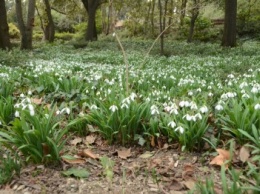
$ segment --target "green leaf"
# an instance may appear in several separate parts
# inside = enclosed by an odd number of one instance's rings
[[[71,168],[66,171],[63,171],[62,174],[66,176],[74,176],[78,178],[88,178],[90,174],[86,169],[79,169],[75,168]]]

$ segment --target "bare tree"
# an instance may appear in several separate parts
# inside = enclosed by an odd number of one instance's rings
[[[235,47],[236,45],[236,24],[237,6],[237,0],[225,0],[225,14],[224,27],[224,31],[222,41],[222,46],[229,47]]]
[[[97,36],[96,21],[96,12],[98,8],[101,4],[102,3],[106,1],[104,0],[81,0],[87,12],[88,16],[88,21],[87,30],[85,38],[86,41],[93,41],[97,40]]]
[[[11,47],[9,35],[9,28],[7,22],[7,17],[5,5],[5,0],[0,0],[0,14],[1,12],[0,17],[0,48],[5,49],[10,49]]]
[[[200,0],[193,0],[193,6],[191,10],[190,28],[188,37],[187,42],[192,42],[194,32],[195,24],[196,21],[199,15],[200,7]]]
[[[34,24],[35,10],[35,8],[36,0],[29,0],[28,3],[28,7],[27,18],[26,25],[23,19],[22,3],[21,0],[15,0],[16,4],[16,12],[18,24],[21,35],[21,44],[20,48],[23,49],[32,49],[32,36]]]
[[[45,40],[47,40],[49,42],[53,42],[54,40],[55,32],[55,28],[51,12],[51,8],[49,0],[44,0],[45,7],[45,11],[47,15],[48,21],[47,19],[47,23],[44,29],[44,36]]]

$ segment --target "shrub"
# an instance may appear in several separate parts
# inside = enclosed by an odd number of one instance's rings
[[[10,38],[19,39],[20,37],[20,33],[19,29],[14,25],[16,24],[10,23],[8,24],[9,28],[9,34]]]
[[[72,39],[74,35],[73,33],[65,32],[61,33],[57,33],[55,34],[55,38],[58,39],[62,40],[67,41]]]

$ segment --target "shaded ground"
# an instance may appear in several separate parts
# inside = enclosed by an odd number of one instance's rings
[[[74,161],[69,162],[63,161],[59,168],[55,167],[33,166],[29,166],[23,169],[20,178],[16,176],[11,183],[2,187],[0,193],[22,193],[26,194],[51,193],[94,193],[92,194],[105,193],[117,194],[126,193],[140,193],[144,194],[149,193],[187,193],[188,190],[194,188],[195,182],[200,180],[203,182],[209,177],[213,177],[216,184],[220,182],[219,171],[220,170],[208,165],[212,157],[201,155],[203,154],[182,153],[172,145],[165,144],[162,149],[155,149],[149,150],[148,148],[134,147],[130,149],[116,146],[110,146],[100,143],[93,145],[87,145],[82,138],[76,138],[70,143],[75,145],[67,146],[67,152],[71,155],[77,156],[82,155],[83,150],[88,150],[89,156],[80,157],[85,163]],[[101,157],[106,156],[115,162],[113,169],[114,175],[111,183],[104,174],[104,168],[96,157]],[[71,177],[65,177],[61,172],[73,166],[74,168],[86,169],[90,172],[90,176],[85,179],[79,179]]]

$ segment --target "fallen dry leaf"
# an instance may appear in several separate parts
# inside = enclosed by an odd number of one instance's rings
[[[44,156],[48,155],[50,153],[50,149],[48,145],[46,143],[42,143],[42,148]]]
[[[152,147],[155,147],[155,138],[156,137],[152,136],[150,138],[150,143]]]
[[[31,98],[31,100],[30,98],[31,102],[37,105],[41,105],[42,103],[42,98],[38,99],[39,98]]]
[[[247,161],[249,158],[250,154],[248,149],[244,146],[242,146],[239,152],[239,158],[243,163]]]
[[[70,144],[74,146],[78,145],[77,144],[82,142],[82,138],[78,137],[70,141]]]
[[[209,163],[212,165],[217,165],[221,166],[226,163],[226,162],[230,160],[230,152],[226,150],[220,149],[216,149],[216,151],[217,151],[219,155],[212,159],[213,160]],[[226,169],[227,167],[229,165],[226,165]]]
[[[99,159],[99,158],[96,154],[92,153],[93,152],[89,149],[84,149],[84,150],[78,153],[78,155],[85,157],[88,157],[94,159]]]
[[[193,179],[195,171],[195,167],[193,165],[189,164],[185,164],[183,168],[182,177],[184,180],[188,180]]]
[[[65,155],[61,157],[63,161],[67,162],[65,163],[74,164],[81,164],[85,163],[85,160],[81,158],[77,158],[72,156],[66,155]]]
[[[193,190],[194,189],[196,185],[195,181],[189,180],[184,182],[185,188],[186,186],[189,190]]]
[[[88,135],[86,138],[85,142],[84,143],[88,145],[90,145],[94,143],[95,143],[97,137],[94,135]]]
[[[131,148],[127,149],[119,150],[116,152],[118,153],[118,157],[120,157],[122,159],[126,159],[131,156]]]
[[[139,158],[147,159],[148,158],[152,157],[154,154],[154,152],[152,152],[146,151],[146,152],[140,155]]]

